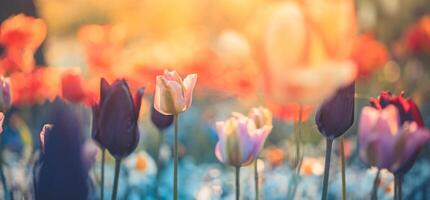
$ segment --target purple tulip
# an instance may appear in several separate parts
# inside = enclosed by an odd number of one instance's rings
[[[141,103],[141,99],[143,95],[143,88],[138,89],[134,99],[125,80],[117,80],[111,85],[108,84],[105,79],[101,79],[100,103],[93,106],[93,137],[102,147],[107,149],[114,158],[119,159],[126,157],[137,147],[139,139],[139,131],[137,122],[140,110]]]
[[[430,138],[430,134],[429,130],[418,126],[418,124],[414,121],[402,123],[399,114],[398,110],[394,105],[390,105],[383,109],[376,109],[372,107],[364,107],[362,111],[359,126],[359,142],[360,156],[362,160],[371,166],[375,166],[379,168],[385,168],[395,174],[406,173],[404,170],[406,165],[412,165],[414,157],[421,148]]]
[[[174,117],[173,115],[165,115],[159,112],[153,107],[151,109],[151,120],[152,122],[160,131],[165,129],[172,125]]]
[[[355,88],[355,84],[354,82],[349,85],[338,90],[335,95],[328,100],[323,103],[319,109],[316,114],[315,120],[318,128],[320,132],[327,138],[332,140],[340,136],[348,130],[352,126],[354,119],[354,107],[355,99],[354,101]]]
[[[43,147],[44,151],[34,167],[34,191],[36,200],[49,199],[89,199],[89,181],[88,172],[89,168],[85,166],[86,161],[82,154],[82,149],[83,133],[77,117],[73,112],[72,109],[62,102],[58,100],[56,100],[52,114],[53,119],[51,128],[46,127],[43,131]]]

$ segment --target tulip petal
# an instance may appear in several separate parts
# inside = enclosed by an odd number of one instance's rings
[[[144,88],[139,88],[136,92],[134,100],[134,109],[136,113],[136,119],[140,118],[139,117],[141,106],[141,101],[144,94]]]
[[[192,96],[194,88],[196,84],[197,78],[197,74],[190,74],[185,78],[183,83],[185,92],[184,94],[186,109],[187,109],[191,106],[192,100]]]
[[[161,113],[167,115],[173,115],[181,112],[185,110],[184,99],[183,92],[181,87],[178,82],[166,80],[163,76],[157,76],[157,80],[154,101],[154,107]]]

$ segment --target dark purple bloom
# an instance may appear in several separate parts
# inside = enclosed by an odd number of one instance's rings
[[[355,84],[354,82],[349,85],[340,89],[329,99],[322,104],[316,114],[315,120],[318,128],[321,133],[326,137],[330,139],[334,139],[338,137],[344,133],[352,126],[354,119],[354,106],[355,102],[354,98],[355,94]]]
[[[376,98],[371,98],[370,100],[370,104],[374,107],[378,109],[382,109],[388,106],[388,105],[392,105],[396,106],[399,112],[400,117],[402,125],[405,121],[415,121],[419,127],[423,127],[424,125],[422,117],[420,112],[417,106],[413,100],[404,98],[404,92],[403,92],[398,96],[393,95],[388,91],[382,91],[379,96],[375,99]]]
[[[88,167],[85,166],[85,162],[82,156],[82,151],[83,133],[78,119],[70,107],[57,99],[52,114],[53,120],[51,129],[46,129],[43,139],[44,143],[44,150],[34,169],[35,200],[58,199],[88,199],[89,195],[89,186]]]
[[[117,80],[111,85],[108,84],[105,79],[101,79],[101,87],[99,104],[93,106],[93,127],[92,131],[93,137],[102,147],[107,149],[116,159],[120,159],[129,155],[136,148],[139,141],[139,131],[137,122],[140,110],[141,103],[141,99],[143,95],[143,88],[138,89],[134,99],[125,80]]]
[[[151,111],[151,120],[152,122],[160,131],[165,129],[169,127],[173,122],[174,116],[172,115],[164,115],[159,112],[152,106]]]

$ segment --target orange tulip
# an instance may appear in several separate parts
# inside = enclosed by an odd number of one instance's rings
[[[18,14],[20,15],[13,16],[4,21],[1,25],[0,30],[0,46],[3,46],[4,50],[4,55],[0,59],[0,65],[1,73],[19,71],[23,71],[28,72],[32,70],[34,66],[34,53],[41,44],[45,38],[47,33],[47,28],[43,20],[24,15],[25,14]]]
[[[348,59],[349,50],[354,38],[355,28],[354,2],[350,0],[344,1],[332,0],[334,1],[317,0],[312,2],[308,1],[301,3],[295,1],[284,3],[278,6],[269,20],[265,40],[265,49],[268,63],[267,74],[268,94],[276,101],[283,104],[296,103],[314,105],[320,103],[335,92],[339,87],[348,84],[355,78],[356,70],[355,64]]]

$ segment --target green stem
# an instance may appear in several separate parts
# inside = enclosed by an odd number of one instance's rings
[[[378,170],[374,180],[373,185],[371,197],[371,200],[376,200],[378,199],[377,195],[378,191],[378,183],[380,174],[380,170],[378,167]]]
[[[346,182],[345,165],[345,160],[344,143],[344,139],[343,135],[340,139],[341,161],[341,166],[342,184],[342,200],[346,200]]]
[[[238,166],[236,166],[236,200],[239,200],[240,196],[240,167]]]
[[[326,200],[327,198],[328,184],[329,172],[330,164],[331,152],[333,140],[327,138],[326,141],[327,144],[326,145],[325,163],[324,173],[323,186],[322,196],[322,200]]]
[[[301,156],[301,138],[302,132],[303,126],[302,128],[303,109],[303,105],[300,104],[299,110],[299,114],[297,124],[297,133],[295,138],[296,142],[296,161],[295,166],[298,173],[300,172],[302,159]]]
[[[160,179],[162,163],[160,156],[161,147],[163,143],[163,134],[164,134],[162,130],[160,130],[159,133],[159,137],[157,153],[157,158],[156,156],[157,162],[157,176],[156,174],[157,187],[154,187],[154,191],[156,195],[156,199],[160,199],[158,192],[158,187],[160,184]]]
[[[397,200],[402,200],[402,176],[400,175],[395,175],[395,190],[394,199]]]
[[[119,177],[120,168],[121,160],[119,159],[115,159],[115,171],[114,182],[112,196],[112,200],[116,200],[117,198],[118,181]]]
[[[0,161],[0,176],[3,188],[4,194],[4,199],[9,199],[8,196],[9,193],[6,191],[9,191],[8,188],[6,179],[3,168],[3,163],[4,162]]]
[[[100,187],[101,200],[105,199],[104,198],[104,174],[105,158],[105,148],[102,148],[101,167],[101,189]]]
[[[178,128],[179,114],[176,114],[174,117],[175,128],[174,137],[175,141],[174,148],[174,181],[174,200],[177,200],[177,189],[178,171]]]
[[[257,158],[254,162],[254,168],[255,184],[255,199],[258,200],[259,200],[259,183],[258,168],[258,160]]]

